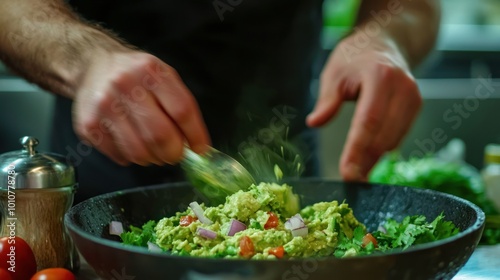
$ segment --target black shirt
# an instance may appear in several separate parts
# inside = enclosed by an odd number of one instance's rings
[[[175,1],[167,0],[69,0],[70,5],[84,18],[111,30],[128,42],[158,57],[176,69],[198,101],[215,147],[234,155],[238,153],[238,147],[251,141],[264,143],[274,136],[271,123],[276,118],[290,126],[289,138],[300,137],[307,145],[309,155],[314,153],[314,135],[306,132],[305,117],[312,107],[310,84],[312,77],[312,68],[319,50],[319,38],[322,22],[322,0],[299,0],[295,1],[277,0],[260,1],[244,0],[179,0]],[[145,168],[140,166],[120,167],[93,149],[82,144],[73,132],[71,121],[71,101],[58,96],[54,123],[53,150],[66,155],[73,160],[77,168],[80,187],[77,193],[77,201],[99,194],[125,188],[183,179],[177,167],[170,166]],[[318,170],[313,160],[306,170],[311,175]]]

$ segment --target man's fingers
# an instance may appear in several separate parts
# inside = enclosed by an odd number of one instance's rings
[[[94,129],[99,126],[100,119],[104,118],[110,121],[110,131],[93,144],[104,154],[121,164],[129,162],[145,165],[150,163],[159,164],[167,163],[174,164],[182,159],[186,141],[195,152],[204,152],[209,144],[208,132],[206,128],[196,101],[175,70],[152,55],[141,53],[122,53],[108,57],[110,60],[96,62],[85,78],[75,98],[74,112],[75,130],[84,139],[88,138],[89,130]]]
[[[387,72],[379,71],[380,75],[374,83],[365,83],[368,89],[362,92],[353,120],[352,124],[341,160],[341,173],[345,180],[366,180],[367,174],[385,152],[394,149],[409,130],[409,126],[413,121],[420,109],[422,101],[416,84],[412,78],[402,71],[393,71]]]
[[[150,152],[144,144],[140,138],[137,132],[128,120],[121,118],[116,119],[112,125],[111,132],[115,146],[121,153],[125,158],[128,161],[136,164],[145,166],[152,162],[158,161]]]
[[[311,127],[319,127],[323,125],[333,118],[336,115],[344,100],[337,90],[328,94],[322,94],[320,95],[312,112],[307,116],[306,121],[307,125]]]
[[[170,81],[167,83],[163,83],[153,91],[159,103],[170,118],[177,126],[180,131],[181,131],[192,150],[196,152],[204,152],[210,144],[209,134],[202,117],[200,110],[196,101],[187,87],[183,83],[181,79],[173,69],[170,69]]]
[[[348,134],[340,162],[341,169],[340,170],[344,179],[349,181],[360,180],[365,180],[368,171],[378,159],[383,152],[383,147],[374,147],[372,143],[380,132],[384,122],[388,121],[386,117],[390,100],[392,96],[392,89],[389,83],[385,83],[384,80],[374,76],[367,79],[361,91],[357,106],[351,124],[351,128]]]
[[[397,147],[410,128],[410,125],[415,118],[421,107],[422,101],[416,84],[413,81],[409,80],[408,81],[399,83],[397,89],[394,94],[387,115],[387,121],[383,125],[378,135],[373,142],[373,147],[381,147],[385,151],[389,151]]]
[[[306,122],[308,126],[313,127],[318,127],[323,125],[333,118],[337,113],[341,106],[344,100],[344,89],[342,85],[346,81],[339,78],[324,75],[321,79],[320,84],[320,90],[318,99],[313,110],[307,117]]]
[[[103,139],[103,141],[97,146],[95,146],[96,149],[116,163],[120,165],[125,166],[129,164],[130,162],[122,153],[117,147],[112,136],[108,136]]]
[[[142,89],[143,93],[135,95],[135,98],[127,99],[127,105],[131,112],[130,116],[130,120],[138,134],[141,140],[157,161],[154,163],[159,165],[166,162],[171,164],[179,161],[183,155],[183,146],[184,138],[179,129],[161,107],[156,98],[154,93]]]
[[[116,146],[110,129],[112,122],[107,118],[103,116],[95,117],[101,121],[97,121],[97,120],[84,128],[77,126],[76,132],[82,140],[88,142],[92,147],[96,149],[109,158],[113,161],[121,165],[126,165],[130,162],[126,158]]]

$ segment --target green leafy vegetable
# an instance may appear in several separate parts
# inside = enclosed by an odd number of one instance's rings
[[[480,244],[495,244],[500,242],[500,228],[497,223],[491,222],[494,217],[499,217],[499,213],[495,209],[492,203],[486,196],[484,192],[484,184],[478,172],[468,165],[443,161],[437,158],[430,156],[422,158],[411,158],[405,161],[398,152],[389,154],[376,164],[369,177],[369,181],[373,183],[380,183],[425,188],[447,193],[463,198],[479,206],[485,213],[487,217],[486,226]]]
[[[417,158],[412,158],[407,161],[402,160],[398,154],[391,154],[377,164],[370,175],[370,181],[374,182],[419,187],[423,187],[448,193],[464,198],[478,205],[482,205],[490,207],[490,205],[485,205],[485,198],[482,183],[479,178],[473,176],[469,168],[456,163],[445,162],[433,157]]]
[[[156,225],[156,221],[151,220],[146,223],[140,228],[134,226],[130,226],[130,231],[124,231],[120,236],[124,244],[147,247],[147,241],[154,242],[155,237],[155,233],[154,229]]]
[[[440,214],[431,223],[427,222],[426,217],[421,215],[409,216],[405,217],[401,223],[393,219],[388,219],[384,225],[385,231],[376,231],[372,234],[377,241],[376,247],[372,242],[363,247],[363,239],[366,233],[362,227],[357,227],[354,231],[353,238],[347,238],[341,230],[338,237],[339,243],[334,253],[335,257],[344,257],[366,255],[371,254],[378,251],[383,252],[393,249],[406,249],[411,246],[435,241],[447,238],[456,235],[460,230],[451,222],[444,220],[444,215]]]
[[[443,214],[439,214],[431,223],[427,222],[425,216],[418,215],[405,217],[401,223],[399,223],[393,219],[389,219],[384,225],[385,233],[381,231],[377,231],[372,235],[377,239],[379,248],[382,251],[390,249],[399,248],[407,249],[409,247],[413,245],[421,244],[436,241],[456,235],[459,231],[453,223],[444,220]]]
[[[341,230],[339,233],[339,243],[333,255],[340,258],[343,257],[356,256],[367,255],[373,253],[376,247],[371,243],[365,247],[362,244],[362,240],[366,233],[363,227],[356,227],[353,233],[353,238],[348,238]]]
[[[259,230],[263,230],[263,228],[259,222],[255,220],[253,220],[252,222],[251,220],[250,227],[250,228],[254,228]]]

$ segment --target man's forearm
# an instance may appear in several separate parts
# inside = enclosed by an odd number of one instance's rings
[[[394,42],[407,60],[410,66],[414,66],[420,62],[433,47],[439,30],[440,12],[440,8],[439,1],[435,0],[362,0],[356,23],[356,29],[366,33],[368,35],[382,36]],[[376,34],[379,27],[379,34]]]
[[[72,98],[75,90],[91,59],[100,53],[105,53],[109,50],[116,50],[125,47],[117,39],[101,30],[83,22],[74,14],[63,0],[0,0],[0,59],[19,75],[49,91]]]

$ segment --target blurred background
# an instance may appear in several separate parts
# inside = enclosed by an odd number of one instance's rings
[[[466,144],[465,160],[480,170],[483,166],[484,148],[488,143],[500,143],[500,0],[442,0],[442,19],[439,37],[434,51],[429,55],[428,59],[414,71],[424,100],[423,108],[416,122],[400,147],[403,156],[417,156],[437,151],[453,138],[461,138]],[[354,103],[345,105],[337,118],[322,130],[321,137],[323,149],[321,154],[323,163],[323,173],[325,177],[339,179],[338,162],[354,110]],[[325,0],[325,24],[323,40],[323,47],[326,55],[353,22],[353,15],[360,0]]]
[[[482,167],[484,148],[487,143],[500,143],[500,0],[442,0],[442,24],[438,42],[434,51],[428,58],[415,72],[424,100],[423,110],[401,147],[403,155],[433,152],[445,145],[447,141],[455,137],[463,139],[466,145],[466,160],[478,168]],[[38,137],[40,141],[39,150],[47,150],[53,102],[52,96],[10,73],[0,63],[0,153],[20,149],[18,140],[21,136],[30,135]],[[321,131],[323,175],[329,178],[338,178],[338,161],[354,109],[354,104],[350,103],[343,107],[338,117]],[[327,56],[341,36],[347,32],[354,19],[359,0],[325,0],[323,46],[323,59]],[[489,97],[481,99],[477,97],[485,95]],[[320,70],[323,60],[317,66]],[[441,135],[436,138],[437,130]],[[311,86],[317,88],[317,82]]]

